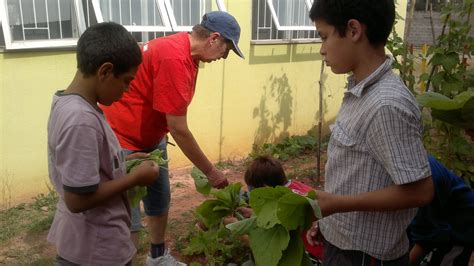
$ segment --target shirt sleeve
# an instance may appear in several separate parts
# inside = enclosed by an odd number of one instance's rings
[[[100,181],[100,174],[99,149],[103,139],[103,135],[95,128],[91,126],[81,125],[78,125],[67,128],[61,135],[60,140],[56,148],[57,168],[58,173],[61,177],[63,186],[66,191],[77,193],[85,193],[95,191]]]
[[[427,159],[427,155],[422,142],[422,130],[419,120],[416,115],[403,110],[395,106],[387,105],[383,105],[375,114],[368,128],[366,143],[369,151],[376,161],[382,164],[391,177],[394,183],[398,185],[402,184],[411,183],[426,178],[431,174]]]
[[[194,93],[194,89],[195,77],[192,77],[192,73],[184,61],[179,59],[167,59],[162,61],[153,82],[153,108],[158,111],[166,114],[170,114],[180,116],[186,115],[187,111],[187,108],[191,101]]]

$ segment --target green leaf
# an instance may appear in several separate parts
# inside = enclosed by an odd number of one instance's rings
[[[255,259],[257,265],[261,265],[270,266],[277,265],[282,256],[282,252],[288,245],[290,238],[288,231],[284,227],[280,225],[276,225],[269,229],[257,228],[251,231],[249,235],[250,239],[250,246]]]
[[[198,219],[202,221],[207,228],[209,228],[215,225],[219,224],[223,217],[227,216],[231,214],[231,211],[227,210],[214,210],[214,208],[221,206],[222,206],[222,202],[220,200],[214,199],[210,199],[205,201],[200,205],[196,208],[196,215]]]
[[[307,198],[308,196],[308,198],[313,200],[316,199],[316,191],[314,190],[309,191],[306,195]]]
[[[468,90],[470,91],[465,91],[459,94],[452,99],[442,94],[434,92],[427,92],[418,96],[417,99],[418,103],[425,107],[428,107],[433,109],[442,110],[448,110],[461,109],[467,101],[474,97],[474,90]]]
[[[301,265],[302,259],[304,252],[304,245],[302,240],[300,236],[296,230],[294,230],[290,232],[290,240],[288,246],[283,252],[281,259],[278,264],[280,266],[290,266]]]
[[[211,189],[211,190],[210,194],[214,196],[223,202],[223,205],[229,207],[230,209],[234,209],[238,207],[239,206],[241,201],[240,197],[240,193],[242,185],[241,183],[232,183],[222,189]]]
[[[321,210],[318,203],[317,204],[317,200],[309,198],[306,198],[310,205],[313,211],[314,216],[318,219],[319,219],[323,218]]]
[[[229,207],[221,206],[217,206],[213,208],[213,211],[218,211],[222,210],[229,211],[230,209]]]
[[[159,149],[155,149],[157,150],[152,151],[148,157],[129,160],[126,161],[126,165],[127,173],[129,173],[142,162],[147,160],[151,160],[156,162],[160,167],[165,165],[168,161],[163,158],[163,151]],[[147,188],[145,187],[136,186],[128,190],[127,193],[131,207],[136,207],[144,196],[146,196],[147,192]]]
[[[230,230],[234,233],[238,235],[240,235],[249,234],[252,228],[253,229],[256,225],[256,217],[252,217],[247,219],[242,220],[226,225],[226,228]]]
[[[463,87],[463,83],[462,81],[455,78],[452,78],[444,80],[440,84],[442,92],[446,95],[451,95],[452,93],[453,92],[461,90]]]
[[[204,175],[202,171],[195,167],[193,167],[191,174],[191,175],[194,180],[195,186],[197,191],[202,194],[207,195],[210,193],[212,187],[211,186],[208,181],[207,177]]]
[[[277,216],[283,226],[288,230],[292,230],[296,229],[300,226],[304,226],[306,222],[307,209],[309,204],[305,197],[295,193],[291,193],[283,196],[278,200]]]
[[[285,187],[278,186],[277,188],[267,187],[257,188],[251,191],[250,196],[250,205],[254,212],[257,216],[257,226],[265,228],[272,228],[276,224],[280,223],[277,216],[278,199],[284,195],[290,193],[292,193],[291,190]]]
[[[131,207],[133,208],[139,205],[141,199],[147,195],[147,188],[142,186],[135,186],[135,187],[128,189],[127,194],[130,204]]]

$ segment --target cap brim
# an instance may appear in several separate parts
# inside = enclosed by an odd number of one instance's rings
[[[243,54],[240,49],[234,41],[232,39],[233,46],[233,50],[237,55],[243,59],[245,59],[244,55]]]

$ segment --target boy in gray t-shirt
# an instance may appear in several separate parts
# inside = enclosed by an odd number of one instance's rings
[[[53,99],[48,125],[48,162],[50,178],[60,197],[52,226],[47,239],[56,246],[58,255],[55,261],[55,265],[128,265],[136,251],[130,239],[130,207],[125,193],[127,189],[139,185],[144,186],[154,182],[158,173],[158,167],[154,162],[146,161],[129,174],[126,174],[123,154],[118,141],[97,104],[109,105],[120,98],[134,77],[138,66],[141,62],[141,52],[135,40],[123,26],[113,23],[100,23],[88,28],[79,39],[77,46],[77,63],[78,69],[74,78],[66,90],[57,92]],[[147,154],[138,154],[133,157],[143,157]]]

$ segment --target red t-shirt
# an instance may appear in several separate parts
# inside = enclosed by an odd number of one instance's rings
[[[322,260],[323,254],[323,244],[319,245],[313,246],[307,241],[306,236],[306,231],[305,231],[301,234],[304,243],[305,249],[312,255],[320,260]],[[300,182],[296,181],[290,180],[288,184],[286,186],[292,190],[293,192],[298,194],[303,195],[307,194],[309,191],[314,190],[313,188]]]
[[[195,92],[195,87],[199,64],[191,56],[189,34],[183,32],[169,36],[155,39],[142,46],[143,61],[139,67],[135,78],[130,84],[128,92],[124,93],[122,99],[109,106],[101,106],[109,123],[119,139],[122,148],[133,150],[141,150],[149,148],[155,145],[169,132],[166,119],[166,114],[178,116],[184,116]]]

